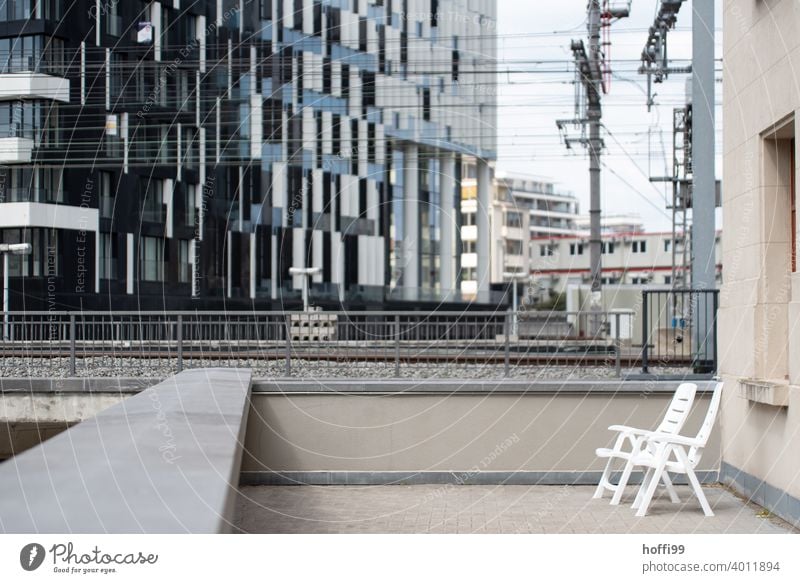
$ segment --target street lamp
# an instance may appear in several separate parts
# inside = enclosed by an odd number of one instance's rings
[[[294,267],[289,270],[290,275],[295,276],[302,276],[302,294],[304,309],[306,313],[309,311],[309,288],[308,277],[320,274],[323,269],[319,267],[305,268],[294,268]]]
[[[512,296],[513,300],[512,307],[513,315],[511,336],[517,336],[518,330],[518,296],[517,285],[518,281],[530,280],[530,274],[519,272],[504,272],[503,275],[504,279],[511,279],[513,289]]]
[[[9,281],[9,274],[8,255],[23,255],[30,254],[32,248],[29,243],[21,243],[19,244],[0,244],[0,253],[3,257],[3,304],[4,324],[3,337],[6,341],[9,339]]]

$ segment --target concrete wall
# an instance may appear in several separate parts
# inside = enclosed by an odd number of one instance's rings
[[[724,283],[719,318],[720,342],[720,371],[726,383],[722,406],[723,459],[731,474],[741,471],[796,499],[800,492],[800,341],[800,274],[792,272],[790,256],[791,234],[790,203],[798,194],[790,189],[791,138],[800,135],[797,112],[800,105],[798,74],[800,65],[800,10],[793,0],[726,0],[724,4],[724,112],[723,217]],[[788,393],[784,407],[739,397],[740,379],[757,379]],[[742,484],[731,475],[723,481]],[[745,487],[744,493],[750,495],[753,488]]]
[[[672,394],[616,391],[554,395],[552,391],[492,392],[485,394],[417,394],[413,391],[393,394],[253,394],[242,471],[246,472],[469,472],[475,469],[485,472],[532,472],[541,477],[549,475],[565,480],[584,472],[599,472],[603,467],[593,451],[610,443],[614,435],[606,429],[613,424],[626,424],[641,427],[656,427]],[[715,431],[700,467],[704,470],[719,469],[719,431]],[[707,409],[707,396],[699,394],[693,412],[684,432],[689,435],[695,434]]]

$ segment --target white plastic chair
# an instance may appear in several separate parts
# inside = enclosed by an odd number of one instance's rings
[[[630,460],[626,467],[627,475],[622,475],[626,481],[632,467],[639,466],[648,468],[646,474],[633,505],[637,509],[636,516],[641,517],[645,516],[659,482],[667,473],[685,474],[706,516],[715,516],[703,492],[695,471],[714,426],[720,405],[723,383],[719,381],[714,390],[705,419],[696,437],[692,438],[676,435],[657,433],[648,437],[648,446]]]
[[[655,431],[641,429],[620,425],[612,425],[609,430],[619,432],[613,448],[599,448],[595,451],[597,456],[608,460],[593,498],[598,499],[602,498],[606,489],[615,493],[612,499],[612,504],[618,504],[629,476],[624,475],[625,481],[617,485],[611,483],[610,478],[615,460],[624,460],[627,464],[633,456],[639,453],[646,444],[646,438],[654,433],[663,434],[676,434],[680,431],[688,417],[697,389],[697,385],[693,383],[683,383],[677,388],[664,418]],[[666,474],[662,479],[674,501],[679,502],[677,495],[669,482],[669,478]],[[631,447],[626,449],[626,443]]]

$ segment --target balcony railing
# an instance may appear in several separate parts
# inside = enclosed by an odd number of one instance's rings
[[[9,189],[0,189],[0,202],[28,202],[51,203],[56,203],[63,202],[66,196],[65,192],[48,189],[20,188],[11,188]]]
[[[62,76],[64,73],[64,67],[63,62],[49,60],[46,55],[24,54],[20,55],[4,53],[6,54],[0,54],[0,74],[11,73],[22,73],[27,72],[57,75]]]

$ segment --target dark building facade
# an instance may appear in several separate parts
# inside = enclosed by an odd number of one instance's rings
[[[10,309],[267,309],[297,306],[302,280],[289,274],[290,267],[320,267],[312,279],[312,298],[318,305],[351,307],[459,300],[460,165],[467,159],[484,167],[486,184],[495,149],[495,94],[490,62],[494,57],[495,1],[377,0],[173,0],[158,2],[106,0],[10,0],[0,3],[0,221],[3,242],[30,242],[32,254],[9,258]]]

